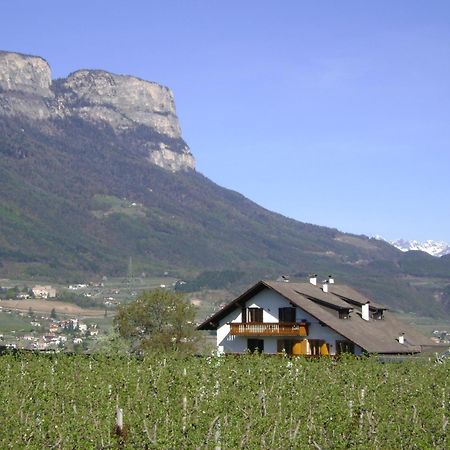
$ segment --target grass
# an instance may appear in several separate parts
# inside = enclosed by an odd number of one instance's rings
[[[4,310],[0,312],[0,334],[5,334],[13,332],[20,333],[29,332],[35,329],[29,324],[32,319],[27,316],[23,317],[14,312],[8,312]]]

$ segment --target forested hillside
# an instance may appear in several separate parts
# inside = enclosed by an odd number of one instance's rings
[[[100,82],[112,89],[110,85],[128,83],[135,89],[135,80],[96,72],[84,74],[53,83],[37,107],[35,94],[2,88],[0,75],[0,275],[70,280],[96,275],[125,275],[130,256],[136,272],[171,272],[207,288],[211,278],[219,288],[222,275],[226,283],[240,287],[259,278],[274,278],[283,273],[303,280],[311,271],[325,277],[329,273],[374,297],[378,301],[403,311],[431,315],[445,315],[449,305],[443,296],[445,286],[450,284],[450,257],[434,258],[421,252],[403,253],[384,241],[343,233],[338,230],[295,221],[264,209],[237,193],[220,187],[193,169],[192,155],[180,134],[167,89],[138,80],[138,89],[151,89],[151,95],[162,95],[161,105],[167,102],[166,110],[151,111],[153,123],[139,117],[129,104],[119,104],[113,93],[100,106],[94,90]],[[27,117],[23,105],[27,103],[49,116],[39,120]],[[80,86],[91,96],[73,100]],[[215,271],[202,280],[194,277],[206,271]],[[17,115],[11,108],[19,102],[22,109]],[[70,102],[62,115],[58,105]]]

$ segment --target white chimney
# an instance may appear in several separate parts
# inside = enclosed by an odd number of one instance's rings
[[[322,289],[324,293],[327,293],[328,291],[328,284],[326,281],[324,284],[323,282],[323,287]]]
[[[328,279],[328,283],[330,284],[334,284],[335,283],[334,279],[332,275],[329,275]]]
[[[398,342],[401,344],[405,344],[405,336],[404,338],[405,333],[404,332],[400,334],[398,338]]]
[[[316,286],[317,284],[317,274],[315,274],[311,276],[309,280],[312,285]]]
[[[361,315],[363,320],[369,321],[370,320],[370,316],[369,307],[370,303],[369,301],[362,305],[362,313]]]

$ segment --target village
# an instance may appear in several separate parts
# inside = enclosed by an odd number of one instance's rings
[[[84,310],[76,305],[66,304],[57,300],[57,289],[49,285],[35,285],[31,288],[10,288],[0,287],[0,291],[3,295],[0,301],[0,347],[8,349],[20,349],[36,351],[74,352],[79,353],[90,351],[96,346],[100,332],[102,336],[108,335],[111,329],[112,318],[107,319],[108,310]],[[118,304],[114,299],[108,300],[104,299],[105,307],[112,308]]]
[[[85,323],[77,318],[59,319],[56,317],[19,312],[4,308],[0,305],[0,315],[17,316],[14,322],[18,322],[17,317],[22,320],[24,326],[16,330],[11,330],[0,335],[0,346],[11,349],[70,351],[85,351],[89,349],[97,338],[99,331],[98,326],[95,322]],[[29,329],[24,325],[29,324]]]
[[[0,279],[0,348],[39,351],[90,353],[103,346],[104,342],[113,335],[113,320],[116,309],[119,305],[133,300],[142,290],[163,289],[174,289],[179,279],[164,271],[159,275],[150,277],[144,274],[139,276],[114,278],[102,277],[96,280],[81,280],[75,283],[61,284],[35,280],[18,280]],[[217,305],[208,302],[192,299],[195,305],[203,305],[200,309],[202,315],[208,315]]]

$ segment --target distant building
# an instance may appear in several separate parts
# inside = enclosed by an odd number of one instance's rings
[[[32,288],[32,291],[35,298],[39,298],[43,299],[52,298],[56,297],[56,289],[49,285],[37,285]]]

